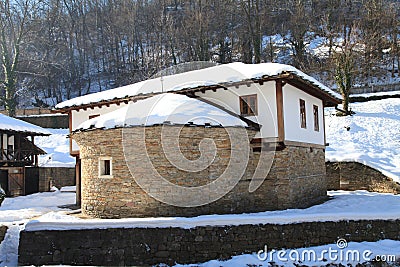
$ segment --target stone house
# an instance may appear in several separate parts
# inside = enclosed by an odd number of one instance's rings
[[[340,96],[314,79],[291,66],[273,63],[255,64],[232,63],[205,69],[152,79],[123,87],[80,97],[63,102],[56,106],[57,111],[69,114],[71,136],[70,153],[77,158],[77,192],[80,187],[83,194],[77,194],[77,202],[82,201],[82,211],[89,216],[109,218],[153,216],[192,216],[201,214],[254,212],[258,211],[293,208],[304,208],[324,200],[326,195],[324,106],[336,106],[340,101]],[[167,116],[154,112],[168,107],[172,107]],[[214,190],[211,185],[220,185],[224,190]],[[159,174],[165,180],[152,179]],[[177,191],[169,185],[179,185]],[[210,160],[204,155],[213,154]],[[196,191],[200,187],[207,190]],[[170,156],[164,151],[168,148]],[[218,184],[221,178],[224,183]],[[185,191],[178,191],[184,187]]]

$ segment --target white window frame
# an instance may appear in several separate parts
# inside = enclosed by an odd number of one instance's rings
[[[113,166],[112,157],[99,157],[98,164],[98,172],[99,178],[113,178]],[[110,174],[104,174],[103,172],[104,166],[104,162],[108,160],[109,162],[110,160]]]

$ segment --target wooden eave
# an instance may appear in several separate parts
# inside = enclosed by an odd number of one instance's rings
[[[48,136],[52,134],[47,134],[34,132],[22,131],[18,131],[10,130],[0,129],[0,133],[1,133],[12,135],[16,135],[17,134],[23,136]]]
[[[98,102],[57,109],[52,110],[52,113],[68,113],[73,110],[84,110],[93,109],[96,107],[100,108],[104,106],[109,106],[114,104],[119,105],[123,103],[135,102],[144,99],[163,93],[171,93],[182,94],[195,97],[195,93],[201,92],[204,93],[210,90],[215,91],[219,89],[228,90],[229,87],[237,87],[245,85],[249,88],[253,83],[257,83],[261,85],[265,82],[276,80],[278,79],[297,87],[307,93],[323,100],[326,106],[334,106],[340,103],[340,100],[335,98],[327,92],[324,91],[314,84],[301,78],[293,73],[283,73],[275,76],[265,76],[258,78],[248,79],[236,82],[229,82],[213,85],[200,86],[191,88],[187,88],[175,91],[169,91],[135,95],[136,96],[127,96],[123,98],[117,98],[110,100],[103,100]]]
[[[287,73],[285,74],[280,76],[279,78],[284,82],[294,86],[311,95],[324,101],[324,106],[328,107],[333,106],[335,106],[341,103],[341,100],[336,98],[327,92],[323,90],[313,83],[310,82],[305,80],[298,76],[292,73]]]

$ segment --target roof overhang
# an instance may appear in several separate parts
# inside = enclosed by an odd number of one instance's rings
[[[13,135],[18,134],[24,136],[24,137],[29,136],[49,136],[52,134],[39,133],[35,132],[23,131],[17,131],[5,129],[0,129],[0,133],[8,134],[9,135]]]
[[[341,99],[339,99],[324,91],[320,89],[314,84],[310,82],[303,79],[295,74],[289,73],[285,75],[281,75],[281,77],[282,81],[292,85],[313,96],[322,100],[323,100],[325,108],[326,107],[333,107],[341,103]]]
[[[260,78],[247,79],[236,82],[228,82],[211,85],[200,86],[162,92],[156,92],[145,94],[141,94],[119,98],[115,98],[111,100],[105,100],[93,103],[67,107],[52,110],[53,113],[68,113],[74,110],[78,111],[83,110],[93,109],[97,107],[100,108],[104,106],[116,105],[120,105],[123,103],[127,104],[130,102],[134,102],[164,93],[171,93],[184,94],[190,96],[195,96],[196,93],[201,92],[203,93],[210,90],[214,91],[222,89],[227,90],[231,87],[237,87],[245,85],[249,87],[255,83],[262,85],[266,82],[270,81],[281,80],[296,87],[313,96],[323,100],[325,106],[335,106],[342,101],[320,88],[315,84],[302,78],[294,73],[286,72],[275,76],[263,76]]]

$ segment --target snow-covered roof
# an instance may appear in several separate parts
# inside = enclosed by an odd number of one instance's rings
[[[189,125],[218,126],[228,127],[232,126],[247,127],[247,123],[242,120],[238,117],[230,114],[216,107],[202,101],[182,95],[169,93],[165,93],[154,96],[123,107],[117,110],[98,117],[96,117],[84,122],[77,127],[76,131],[91,129],[104,129],[135,126],[149,126],[161,124]]]
[[[314,85],[322,91],[334,98],[338,99],[342,99],[340,95],[316,80],[312,77],[291,66],[282,64],[275,63],[247,64],[237,62],[235,63],[225,64],[199,70],[192,71],[174,75],[151,79],[125,86],[101,92],[90,94],[65,101],[56,105],[56,109],[61,109],[107,101],[140,95],[144,95],[154,93],[170,92],[199,87],[233,83],[239,82],[252,79],[259,79],[271,77],[275,77],[282,74],[289,73],[294,75],[305,81]]]
[[[43,128],[27,122],[17,119],[1,114],[0,115],[0,130],[18,132],[31,134],[36,135],[50,135],[51,133],[45,129]]]

